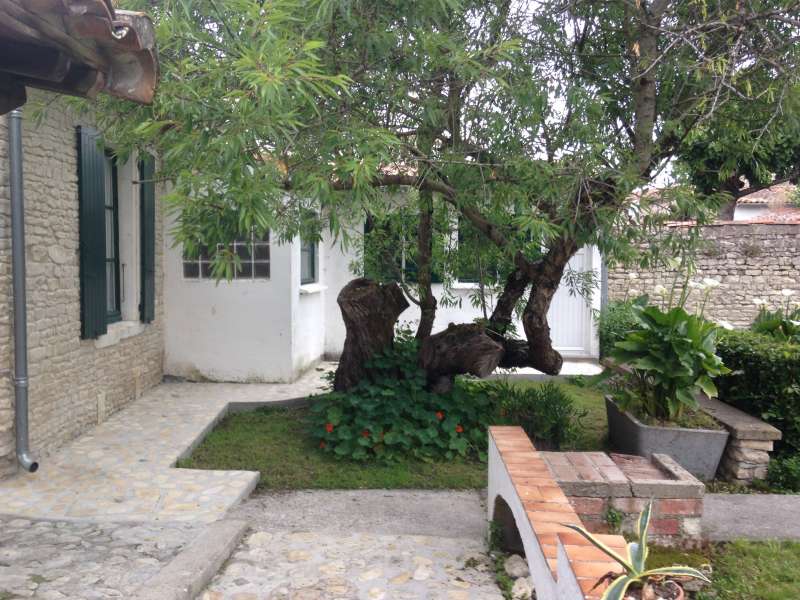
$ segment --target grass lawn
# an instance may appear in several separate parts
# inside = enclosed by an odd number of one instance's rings
[[[429,489],[462,489],[486,487],[486,465],[477,461],[426,462],[411,460],[385,465],[338,460],[318,449],[316,440],[307,433],[307,409],[265,409],[232,415],[223,420],[207,437],[189,459],[181,461],[178,466],[186,468],[255,470],[262,472],[258,490],[321,489],[397,489],[406,488]],[[585,432],[578,444],[578,449],[602,449],[607,432],[605,412],[601,394],[595,390],[561,382],[578,406],[589,413],[583,421]],[[521,382],[520,385],[541,385],[536,382]]]
[[[652,547],[648,567],[659,567],[680,564],[698,567],[708,563],[713,566],[712,585],[699,595],[697,600],[784,600],[800,598],[800,542],[750,542],[740,541],[712,547],[704,551],[685,551]]]
[[[211,432],[190,458],[180,462],[178,466],[186,468],[255,470],[262,472],[257,490],[321,489],[396,489],[405,488],[428,489],[464,489],[486,487],[486,465],[477,461],[425,462],[410,460],[387,465],[338,460],[316,448],[317,441],[307,434],[306,418],[308,409],[265,409],[229,416]]]
[[[606,450],[608,433],[606,410],[602,392],[595,388],[587,386],[586,387],[570,383],[568,378],[559,378],[558,383],[574,400],[577,408],[586,411],[586,416],[581,422],[583,431],[581,436],[572,449],[584,451]],[[526,386],[540,386],[542,382],[530,381],[517,381],[515,385]]]

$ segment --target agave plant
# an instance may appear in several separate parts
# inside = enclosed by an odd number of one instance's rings
[[[652,511],[652,500],[640,514],[637,524],[637,541],[627,543],[627,559],[604,544],[583,527],[571,524],[566,525],[586,538],[594,545],[623,567],[624,572],[614,579],[604,592],[601,600],[623,600],[627,591],[634,585],[641,585],[644,590],[654,582],[674,578],[694,578],[710,583],[708,577],[697,569],[686,566],[676,566],[647,569],[646,564],[649,551],[647,541],[648,529]]]

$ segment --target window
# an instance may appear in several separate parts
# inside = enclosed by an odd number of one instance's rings
[[[240,268],[234,271],[233,278],[238,280],[261,279],[270,279],[270,256],[269,233],[262,238],[256,238],[254,234],[249,241],[237,240],[228,247],[238,256],[240,263]],[[214,277],[212,271],[214,255],[210,252],[208,247],[202,246],[198,258],[183,257],[183,274],[185,279],[210,279]]]
[[[106,309],[107,323],[112,323],[121,320],[120,299],[120,272],[119,249],[119,208],[117,160],[114,156],[107,152],[104,156],[105,165],[104,174],[104,205],[105,227],[105,262],[106,284]]]
[[[305,241],[301,241],[301,284],[310,284],[317,282],[317,242]]]
[[[78,127],[78,159],[80,282],[81,336],[85,339],[96,339],[108,333],[108,325],[119,321],[148,323],[155,319],[155,204],[154,157],[143,153],[139,155],[139,169],[136,160],[121,161],[105,148],[100,132],[90,127]]]

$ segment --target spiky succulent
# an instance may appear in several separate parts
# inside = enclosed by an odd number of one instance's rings
[[[605,591],[601,600],[622,600],[630,586],[637,583],[645,584],[652,579],[675,578],[694,578],[710,583],[708,577],[698,569],[686,566],[675,566],[647,569],[646,564],[649,552],[647,541],[648,529],[652,513],[652,500],[640,514],[637,523],[637,541],[627,543],[627,559],[622,556],[606,545],[581,526],[570,524],[565,525],[583,536],[624,568],[624,572],[612,581]]]

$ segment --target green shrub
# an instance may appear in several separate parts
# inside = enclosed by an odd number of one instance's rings
[[[579,436],[581,427],[580,421],[587,413],[576,408],[573,399],[560,387],[551,383],[546,383],[540,386],[526,386],[514,385],[503,379],[479,383],[480,388],[491,399],[496,411],[495,423],[500,424],[521,426],[539,450],[556,450],[575,441]]]
[[[774,459],[770,462],[767,480],[770,486],[784,491],[793,492],[800,492],[800,455],[792,455],[794,456],[779,457]]]
[[[417,343],[408,332],[400,332],[393,347],[370,361],[370,366],[377,374],[372,381],[363,381],[346,393],[332,393],[319,398],[312,409],[311,427],[313,434],[319,437],[321,448],[339,457],[360,460],[375,460],[390,461],[410,456],[425,460],[469,455],[484,458],[487,443],[486,428],[492,417],[491,399],[473,386],[457,381],[453,390],[446,394],[435,394],[425,390],[425,374],[417,365]]]
[[[601,358],[609,356],[616,342],[621,341],[629,332],[638,328],[639,326],[634,313],[632,301],[610,302],[600,311],[598,321],[598,332]]]
[[[791,311],[780,308],[776,310],[770,310],[762,307],[752,325],[751,330],[757,333],[761,333],[782,341],[796,343],[800,343],[800,308]]]
[[[779,341],[765,335],[747,331],[727,331],[720,335],[717,347],[719,355],[732,372],[719,378],[717,383],[722,400],[744,411],[767,421],[782,431],[784,437],[776,449],[785,452],[800,452],[800,345]]]
[[[690,315],[680,306],[665,311],[638,301],[632,306],[640,329],[629,332],[623,340],[616,343],[610,355],[614,362],[625,367],[615,377],[613,394],[622,409],[630,411],[638,416],[675,421],[687,410],[696,410],[698,406],[696,396],[701,390],[711,397],[718,395],[712,378],[729,371],[715,353],[718,326],[697,315]]]

